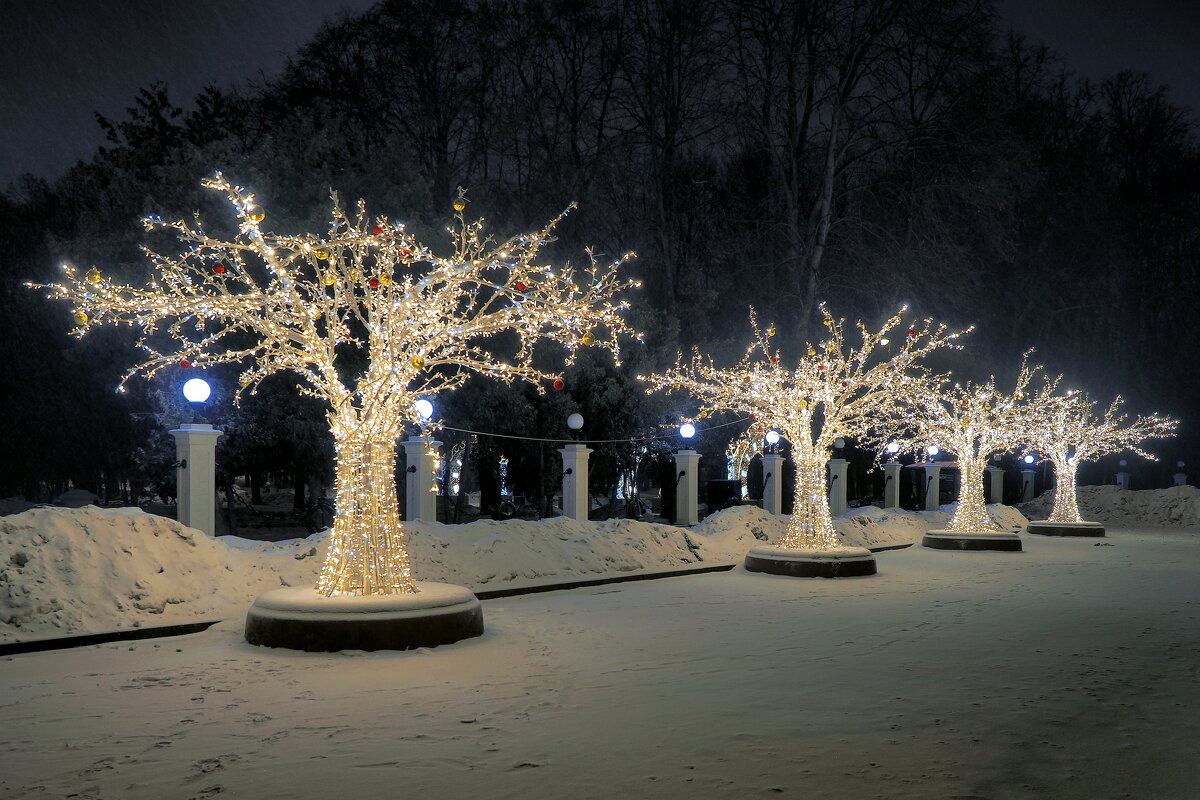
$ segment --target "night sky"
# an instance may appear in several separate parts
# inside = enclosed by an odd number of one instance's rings
[[[288,53],[306,41],[326,18],[371,7],[371,0],[260,0],[251,4],[236,0],[145,0],[118,2],[91,0],[0,0],[0,28],[5,31],[5,47],[0,48],[0,106],[3,110],[3,136],[0,140],[0,187],[26,171],[52,180],[104,142],[92,112],[119,119],[139,88],[158,80],[169,84],[173,100],[182,106],[208,82],[223,86],[255,80],[278,71]],[[1122,69],[1143,70],[1170,87],[1173,100],[1200,110],[1200,4],[1193,0],[997,0],[998,10],[1019,32],[1052,45],[1081,76],[1098,79]]]

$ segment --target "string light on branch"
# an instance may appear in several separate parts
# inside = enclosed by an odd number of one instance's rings
[[[499,242],[484,234],[483,220],[465,220],[466,196],[460,189],[449,246],[438,252],[417,239],[404,225],[382,217],[371,219],[362,200],[348,213],[334,194],[330,225],[324,234],[276,234],[265,228],[266,215],[251,193],[217,174],[203,185],[226,196],[241,227],[233,239],[212,237],[198,218],[165,223],[158,215],[144,219],[146,230],[172,232],[179,242],[178,253],[144,250],[153,274],[144,287],[107,281],[96,267],[84,272],[66,264],[63,282],[34,287],[74,305],[75,336],[105,325],[127,325],[137,330],[142,359],[125,377],[152,376],[170,367],[240,364],[239,393],[254,392],[267,376],[283,371],[295,375],[300,393],[324,401],[335,444],[337,514],[317,589],[327,594],[386,594],[415,592],[395,491],[395,443],[406,427],[422,425],[413,401],[458,388],[472,372],[507,381],[528,381],[542,389],[547,381],[562,382],[534,363],[534,348],[542,340],[563,346],[568,365],[584,343],[619,353],[620,337],[640,338],[622,318],[629,305],[620,293],[638,285],[618,275],[631,253],[604,262],[588,249],[583,266],[557,266],[541,261],[541,253],[573,205],[541,229]],[[512,352],[500,353],[491,344],[505,333],[516,343]]]
[[[805,356],[790,362],[772,345],[773,327],[761,328],[752,308],[750,318],[754,336],[740,362],[730,367],[717,367],[711,359],[696,350],[686,363],[681,356],[667,372],[642,377],[654,390],[683,387],[699,401],[701,417],[727,410],[747,413],[788,440],[797,469],[794,511],[779,546],[789,549],[840,549],[840,539],[833,527],[826,490],[826,466],[837,438],[873,439],[876,420],[902,409],[902,398],[922,389],[927,372],[920,361],[934,350],[955,346],[961,334],[928,320],[910,325],[913,335],[905,337],[901,346],[881,351],[880,341],[903,324],[904,307],[877,330],[868,330],[862,322],[855,324],[857,343],[848,342],[844,322],[834,318],[822,304],[820,308],[826,338],[804,346]]]

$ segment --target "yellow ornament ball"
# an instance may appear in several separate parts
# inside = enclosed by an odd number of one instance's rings
[[[800,401],[799,406],[801,409],[805,409],[809,406],[808,402],[809,401],[804,400]]]
[[[329,250],[324,248],[318,248],[313,251],[316,258],[320,260],[328,260],[331,254]]]
[[[413,367],[419,369],[423,367],[425,363],[425,359],[421,356],[418,355],[413,357],[410,362]]]
[[[251,221],[260,222],[265,219],[265,211],[256,208],[248,212],[247,216]]]
[[[90,320],[89,316],[85,313],[81,311],[74,312],[74,320],[77,325],[84,325]]]
[[[98,283],[102,281],[103,277],[99,270],[94,267],[87,272],[86,277],[87,282],[92,283]]]
[[[328,272],[322,277],[322,281],[325,286],[333,286],[336,282],[336,276],[333,272]]]
[[[465,210],[466,205],[464,201],[460,199],[453,202],[453,207],[456,212],[460,212]]]
[[[388,274],[381,274],[379,277],[380,284],[385,285],[391,285],[393,282],[393,278]]]
[[[582,343],[586,346],[592,346],[595,342],[595,337],[590,334],[585,334],[581,339]]]
[[[362,274],[357,270],[351,270],[349,274],[350,279],[355,282],[359,282],[362,278]]]
[[[775,326],[772,325],[767,329],[766,334],[769,337],[774,337],[777,332]]]

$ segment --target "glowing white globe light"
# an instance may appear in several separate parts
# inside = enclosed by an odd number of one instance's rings
[[[899,452],[900,448],[900,444],[895,441],[890,441],[885,447],[886,452],[890,454],[895,454]]]
[[[189,402],[200,403],[207,401],[211,393],[211,388],[207,381],[201,378],[193,378],[186,381],[182,388],[183,395]]]
[[[926,451],[929,456],[937,456],[940,452],[940,446],[933,444],[927,446]]]
[[[1026,454],[1023,458],[1024,463],[1028,464],[1032,464],[1035,460],[1035,456],[1032,454]]]
[[[434,410],[433,404],[430,400],[422,398],[418,400],[414,403],[414,408],[420,418],[427,421],[432,417]]]
[[[696,427],[691,423],[683,423],[679,428],[679,434],[684,439],[690,439],[694,437],[696,433]]]
[[[578,413],[573,413],[567,417],[567,425],[570,430],[575,431],[581,430],[584,424],[584,419],[582,415]]]
[[[886,346],[890,343],[890,339],[885,337],[880,339],[880,344],[884,346]]]
[[[838,449],[845,447],[845,442],[844,438],[838,437],[834,442],[834,447]]]
[[[771,430],[766,433],[765,438],[766,442],[770,445],[776,445],[780,440],[780,435],[778,431]]]

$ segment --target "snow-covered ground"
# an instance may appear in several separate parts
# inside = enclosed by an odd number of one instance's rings
[[[89,506],[79,509],[37,508],[0,519],[0,642],[224,617],[241,618],[258,593],[283,585],[313,584],[324,553],[324,535],[272,545],[229,536],[214,539],[170,520],[133,509],[105,509]],[[457,583],[476,590],[527,586],[619,572],[652,571],[708,564],[736,563],[754,545],[780,538],[785,521],[748,506],[729,509],[690,529],[625,520],[583,523],[561,518],[538,521],[480,521],[467,525],[411,524],[409,549],[419,579]],[[871,547],[902,545],[918,541],[925,530],[945,526],[951,509],[925,514],[865,507],[836,521],[847,543]],[[1025,525],[1025,518],[1012,508],[997,506],[991,510],[999,523],[1011,530]]]
[[[1193,528],[1173,531],[1112,531],[1105,541],[1025,536],[1023,553],[952,553],[913,548],[879,554],[879,575],[830,581],[727,572],[485,601],[486,635],[433,650],[320,655],[245,645],[240,615],[194,635],[0,658],[0,798],[324,798],[341,796],[447,798],[849,798],[1014,800],[1018,798],[1188,800],[1200,785],[1200,675],[1200,539]],[[183,540],[166,525],[159,538]]]

